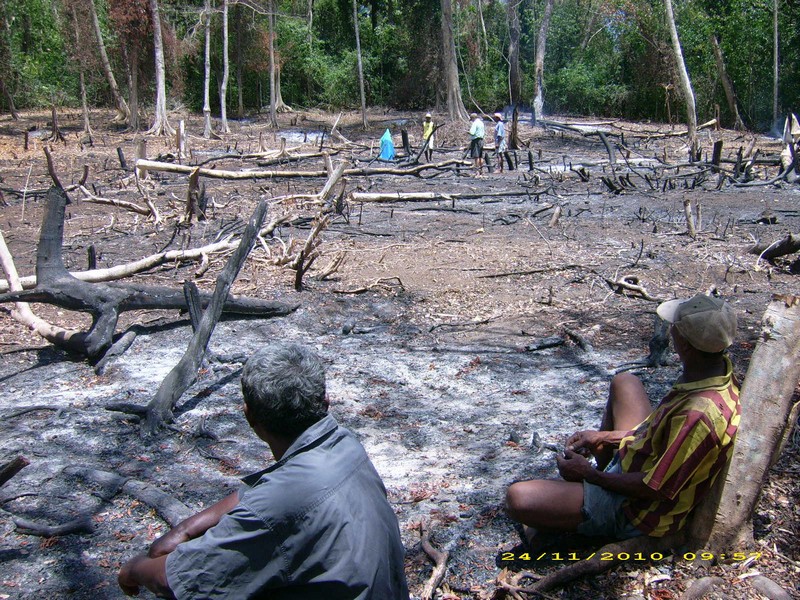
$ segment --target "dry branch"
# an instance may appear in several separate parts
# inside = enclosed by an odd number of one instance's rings
[[[203,315],[186,352],[180,361],[166,377],[148,406],[147,419],[147,430],[152,434],[166,422],[171,421],[173,407],[184,392],[195,380],[212,333],[222,313],[231,287],[253,246],[267,211],[267,201],[261,201],[249,221],[238,247],[218,277],[214,293]]]
[[[445,575],[447,568],[447,563],[449,556],[449,551],[440,551],[433,547],[430,541],[428,529],[424,523],[420,522],[421,545],[426,554],[434,563],[434,568],[432,573],[425,585],[421,594],[421,600],[432,600]]]
[[[57,537],[65,535],[81,533],[91,533],[95,530],[90,517],[84,516],[60,525],[51,526],[38,523],[25,519],[17,517],[13,519],[18,533],[49,538]]]
[[[788,234],[785,238],[776,241],[770,244],[757,244],[748,249],[748,253],[756,255],[766,260],[771,261],[775,258],[800,251],[800,234]]]
[[[25,457],[20,455],[16,457],[12,460],[0,466],[0,486],[4,485],[9,480],[30,463]]]
[[[75,334],[63,340],[57,334],[51,342],[91,357],[99,357],[111,344],[118,317],[120,312],[138,309],[156,309],[187,308],[186,301],[181,290],[164,287],[114,284],[90,284],[71,276],[64,267],[62,255],[62,245],[65,209],[68,199],[64,190],[53,187],[48,194],[48,200],[43,219],[37,254],[37,285],[36,289],[0,294],[0,302],[43,302],[91,314],[93,322],[88,332]],[[297,307],[269,301],[229,296],[225,301],[225,311],[243,314],[260,314],[266,316],[286,315]],[[200,298],[204,304],[210,301],[210,295],[204,295]]]

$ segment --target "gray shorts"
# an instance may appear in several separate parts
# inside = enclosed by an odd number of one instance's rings
[[[643,535],[641,531],[631,524],[621,507],[626,499],[626,496],[609,491],[601,487],[583,481],[584,503],[581,510],[585,520],[577,528],[577,532],[583,535],[612,537],[621,540]],[[616,455],[606,468],[604,472],[613,473],[622,472]]]

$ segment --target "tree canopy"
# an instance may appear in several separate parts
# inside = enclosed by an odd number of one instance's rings
[[[273,41],[282,101],[291,107],[355,108],[360,105],[354,14],[358,16],[367,105],[417,110],[444,109],[441,0],[376,0],[356,2],[345,0],[231,0],[229,36],[231,72],[226,105],[233,115],[269,107],[269,7],[275,6]],[[664,0],[559,0],[553,6],[544,61],[544,112],[684,121],[678,74],[672,52]],[[724,125],[733,126],[734,120],[715,56],[715,38],[738,101],[738,111],[748,127],[764,130],[773,127],[773,0],[673,0],[674,14],[701,121],[719,114]],[[0,77],[18,109],[81,103],[76,61],[84,63],[89,104],[114,107],[114,99],[100,65],[100,51],[90,19],[81,19],[82,49],[70,48],[75,33],[69,10],[88,15],[89,0],[0,0],[3,25],[0,41]],[[467,109],[489,113],[510,105],[510,2],[514,2],[519,18],[519,55],[522,103],[533,103],[535,54],[547,0],[452,0],[453,29],[462,98]],[[153,33],[146,0],[94,0],[104,42],[123,95],[130,100],[132,90],[150,106],[155,96]],[[204,44],[204,0],[159,2],[169,105],[183,104],[200,113],[203,106]],[[800,2],[781,0],[778,5],[778,105],[781,112],[797,111],[800,98]],[[211,88],[217,90],[223,77],[222,0],[211,1]],[[211,97],[212,112],[220,115],[219,97]],[[8,112],[8,98],[0,98],[3,112]]]

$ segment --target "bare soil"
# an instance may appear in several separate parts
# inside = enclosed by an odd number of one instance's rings
[[[271,458],[243,419],[237,378],[246,355],[271,340],[296,340],[313,346],[327,363],[333,414],[360,437],[386,484],[407,548],[407,573],[412,592],[418,596],[432,569],[420,547],[418,523],[427,522],[435,546],[451,551],[445,583],[457,598],[500,598],[498,554],[519,540],[503,509],[504,490],[513,480],[557,475],[552,454],[572,431],[598,426],[610,376],[628,363],[645,360],[654,329],[656,301],[716,289],[739,309],[741,334],[731,351],[739,376],[745,374],[764,309],[773,293],[798,293],[790,256],[770,264],[747,252],[755,240],[770,242],[800,230],[800,187],[787,184],[738,188],[692,166],[675,169],[632,162],[627,167],[619,149],[616,173],[599,138],[523,125],[519,169],[477,177],[467,166],[425,170],[420,176],[347,177],[347,192],[434,192],[448,196],[429,202],[349,203],[323,234],[322,253],[297,293],[292,272],[273,263],[284,247],[305,240],[317,208],[304,202],[273,202],[268,219],[288,211],[292,220],[254,250],[235,285],[234,293],[301,304],[291,316],[268,320],[226,318],[214,332],[206,365],[176,409],[174,426],[156,439],[143,438],[138,416],[105,410],[112,401],[146,404],[185,350],[192,331],[186,316],[171,311],[124,313],[119,329],[140,325],[135,345],[99,376],[85,360],[55,349],[18,325],[3,308],[0,322],[0,463],[23,453],[32,463],[1,488],[0,500],[0,598],[120,598],[115,577],[120,564],[168,529],[162,515],[124,490],[111,494],[67,468],[88,466],[152,485],[194,512],[224,496],[247,473],[264,467]],[[187,176],[155,172],[142,184],[164,217],[161,224],[117,207],[88,203],[74,190],[65,225],[64,258],[70,270],[85,270],[87,247],[96,246],[99,267],[122,264],[162,250],[196,247],[240,231],[258,199],[319,191],[325,179],[203,180],[213,204],[207,221],[179,228],[187,191]],[[42,149],[49,115],[29,112],[21,122],[0,118],[1,229],[22,275],[33,274],[45,190],[50,184]],[[798,443],[792,440],[774,469],[756,517],[757,546],[730,552],[762,552],[758,560],[710,568],[725,581],[714,597],[759,598],[748,577],[758,570],[798,597]],[[79,113],[64,111],[59,118],[68,142],[52,146],[57,170],[64,186],[81,179],[84,165],[89,167],[88,187],[98,196],[144,204],[131,173],[120,168],[116,148],[121,147],[131,166],[139,136],[108,127],[109,112],[93,112],[94,146],[80,146]],[[284,136],[290,153],[315,151],[337,115],[308,112],[282,115],[277,131],[262,116],[231,122],[232,133],[219,140],[203,140],[201,118],[184,113],[192,155],[181,162],[192,164],[228,153],[278,149]],[[561,598],[678,598],[692,581],[709,572],[681,555],[647,563],[632,561],[611,573],[552,593]],[[375,167],[378,137],[389,127],[401,152],[399,129],[408,128],[413,146],[420,147],[421,114],[371,113],[369,132],[358,129],[359,115],[344,115],[338,128],[351,143],[326,135],[324,145],[334,159]],[[657,157],[668,165],[686,161],[683,139],[668,125],[581,121],[584,125],[624,136],[628,160]],[[136,276],[136,281],[180,286],[187,279],[210,291],[226,256],[211,256],[209,269],[197,277],[198,263],[169,264]],[[724,139],[724,158],[754,142],[763,155],[777,156],[781,146],[775,139],[727,131],[707,131],[702,143]],[[13,517],[56,526],[83,516],[91,518],[93,532],[46,538],[19,533]],[[463,158],[467,136],[461,125],[449,124],[437,131],[436,161]],[[678,375],[674,357],[663,367],[637,369],[655,403]],[[36,314],[66,327],[86,327],[90,319],[53,306],[33,305]],[[702,205],[702,226],[694,240],[687,235],[683,204],[686,197]],[[176,158],[173,140],[148,140],[148,157]],[[600,178],[627,174],[634,185],[614,195]],[[254,160],[222,159],[210,163],[219,169],[256,169]],[[342,267],[325,281],[315,277],[339,252],[346,254]],[[320,157],[267,168],[317,170],[324,167]],[[756,183],[773,178],[776,168],[756,166]],[[641,293],[608,284],[625,279],[642,287]],[[542,574],[555,565],[532,562],[526,570]],[[29,150],[23,148],[23,132],[29,129]],[[556,205],[562,217],[551,224]]]

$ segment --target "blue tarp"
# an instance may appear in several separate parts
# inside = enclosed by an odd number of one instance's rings
[[[395,149],[390,131],[387,129],[380,140],[380,150],[379,159],[384,160],[394,160],[395,156]]]

